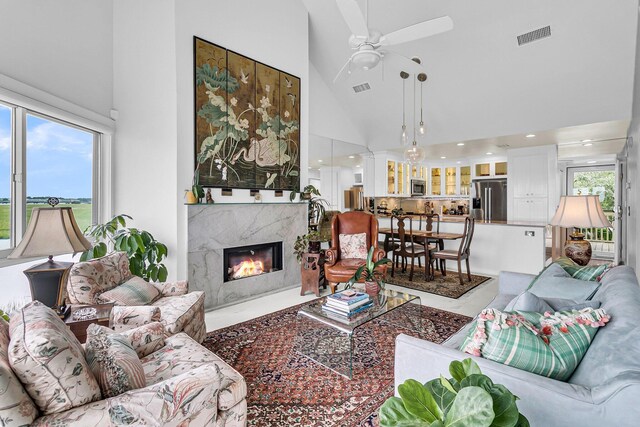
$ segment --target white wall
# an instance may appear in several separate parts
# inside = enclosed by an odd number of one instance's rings
[[[177,218],[177,253],[181,255],[177,261],[177,277],[186,277],[187,209],[183,204],[183,189],[189,188],[194,167],[193,84],[193,35],[197,36],[254,59],[297,76],[301,78],[301,183],[307,183],[307,158],[309,127],[309,97],[308,12],[299,0],[264,0],[260,1],[240,0],[229,1],[192,0],[175,2],[175,66],[177,79],[177,138],[175,143],[177,150],[177,192],[169,195],[172,199],[166,208],[175,210]],[[234,198],[222,197],[219,191],[213,191],[214,201],[252,201],[247,190],[234,190]],[[263,201],[288,201],[288,195],[276,199],[273,192],[264,192]]]
[[[0,74],[4,75],[108,117],[112,104],[113,81],[112,76],[112,2],[101,0],[59,0],[54,2],[43,0],[0,0]]]
[[[361,129],[352,122],[351,114],[335,96],[332,90],[325,82],[313,64],[310,64],[310,72],[309,76],[310,86],[310,98],[314,100],[310,105],[310,121],[309,125],[310,133],[315,135],[361,145],[367,145]]]
[[[114,152],[114,212],[130,214],[134,219],[133,225],[149,231],[157,239],[167,244],[170,255],[166,263],[171,278],[177,277],[177,256],[178,252],[177,239],[178,232],[176,206],[181,197],[178,186],[177,159],[178,155],[176,75],[174,0],[114,0],[114,68],[114,108],[119,111]]]
[[[627,171],[628,175],[626,180],[628,184],[627,195],[627,203],[629,210],[624,214],[627,214],[627,226],[626,233],[627,249],[626,254],[628,258],[624,261],[630,266],[634,267],[639,278],[640,278],[640,249],[637,244],[640,240],[640,221],[639,217],[640,201],[640,174],[639,170],[640,156],[640,26],[636,30],[637,35],[636,40],[635,75],[633,98],[633,105],[632,120],[629,131],[630,140],[627,144]],[[640,10],[637,10],[637,15],[640,19]]]

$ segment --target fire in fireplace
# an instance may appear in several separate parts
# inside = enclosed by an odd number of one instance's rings
[[[270,243],[223,249],[224,273],[224,281],[226,282],[267,273],[280,270],[282,269],[282,242],[275,242]]]

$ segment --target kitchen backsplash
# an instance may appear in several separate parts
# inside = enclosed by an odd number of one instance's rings
[[[386,213],[391,214],[393,209],[401,208],[406,213],[428,213],[432,212],[440,214],[467,214],[469,211],[469,199],[451,200],[443,200],[387,197],[376,197],[374,201],[379,213]],[[368,206],[371,208],[371,201]]]

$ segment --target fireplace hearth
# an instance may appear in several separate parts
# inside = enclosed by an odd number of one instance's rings
[[[281,270],[283,269],[282,256],[282,242],[272,242],[274,243],[258,244],[240,247],[226,248],[223,249],[223,262],[224,282],[228,282]]]

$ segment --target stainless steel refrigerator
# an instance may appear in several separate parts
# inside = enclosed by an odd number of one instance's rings
[[[494,179],[472,180],[472,187],[473,191],[472,198],[474,216],[478,219],[482,219],[492,221],[507,221],[507,178],[501,179]]]

